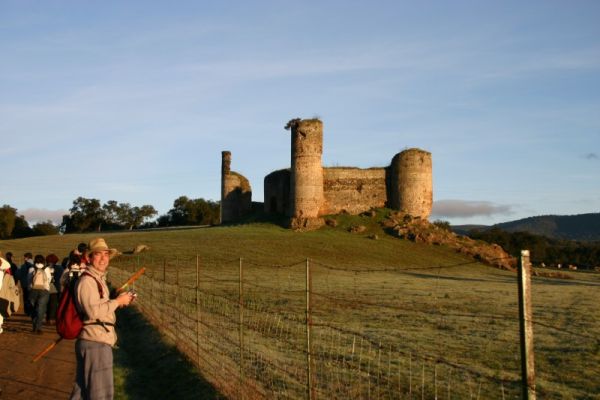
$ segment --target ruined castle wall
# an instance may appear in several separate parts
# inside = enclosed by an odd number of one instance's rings
[[[420,149],[413,148],[404,151],[394,156],[390,167],[391,171],[390,184],[390,207],[407,213],[411,215],[423,218],[428,218],[431,212],[433,198],[432,177],[432,162],[431,153]]]
[[[283,169],[271,173],[264,178],[264,211],[268,213],[276,213],[288,216],[291,216],[290,199],[290,169]]]
[[[324,203],[321,209],[321,214],[337,214],[343,211],[353,214],[357,214],[375,207],[385,207],[387,200],[386,177],[386,168],[380,168],[361,169],[357,168],[324,168]]]
[[[221,207],[220,211],[221,223],[236,221],[242,216],[251,211],[252,203],[252,194],[250,185],[248,180],[240,174],[230,170],[231,160],[231,153],[228,151],[222,151],[221,195]]]
[[[291,207],[292,227],[298,222],[305,226],[309,220],[318,219],[319,211],[323,202],[323,170],[321,161],[323,137],[323,123],[317,119],[310,120],[300,120],[291,126],[291,184],[290,191]]]

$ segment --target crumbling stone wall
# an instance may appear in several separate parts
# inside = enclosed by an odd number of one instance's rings
[[[264,178],[264,212],[282,214],[290,217],[290,227],[294,229],[315,229],[323,224],[322,215],[344,213],[357,214],[375,207],[389,207],[418,218],[427,219],[431,212],[433,198],[431,153],[423,150],[414,148],[403,151],[394,156],[390,165],[386,167],[363,169],[348,167],[322,168],[323,124],[319,119],[294,119],[288,122],[286,129],[291,129],[291,168],[272,172]],[[222,222],[234,221],[251,210],[251,190],[248,180],[239,174],[230,171],[231,153],[226,151],[222,154],[222,173],[221,218]]]
[[[324,202],[320,211],[320,215],[333,214],[338,214],[345,211],[351,214],[357,214],[375,207],[385,207],[387,202],[386,168],[380,168],[360,169],[358,168],[324,168]]]
[[[289,168],[272,172],[264,178],[264,211],[267,213],[276,213],[291,217],[290,196],[290,178],[291,172]]]
[[[391,187],[390,196],[390,208],[398,210],[416,217],[428,218],[431,212],[433,199],[432,174],[432,164],[431,153],[420,149],[413,148],[405,150],[394,156],[390,167],[391,171],[390,183]]]
[[[244,215],[251,211],[252,203],[252,194],[251,187],[248,180],[240,174],[231,170],[231,152],[227,151],[222,151],[222,158],[221,185],[221,200],[220,217],[221,223],[235,221]]]

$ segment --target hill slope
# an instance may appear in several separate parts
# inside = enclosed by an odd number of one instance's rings
[[[306,258],[310,258],[312,332],[311,342],[316,381],[326,398],[372,398],[376,392],[383,399],[416,390],[422,397],[433,398],[438,386],[451,389],[454,398],[470,398],[475,391],[483,398],[518,397],[519,390],[517,278],[514,273],[483,265],[441,243],[430,245],[397,238],[405,227],[399,225],[398,235],[386,234],[377,218],[340,216],[335,227],[325,227],[314,232],[298,233],[268,223],[172,231],[102,233],[110,245],[124,252],[143,242],[152,248],[142,256],[127,254],[112,260],[112,278],[120,284],[133,269],[146,265],[147,273],[135,286],[139,293],[138,303],[153,315],[164,333],[184,349],[197,349],[203,360],[196,364],[208,378],[216,369],[220,373],[210,381],[223,386],[237,382],[240,304],[244,304],[244,376],[264,386],[275,397],[301,398],[306,392],[301,374],[304,370],[306,325]],[[565,282],[534,276],[534,311],[536,326],[536,363],[539,367],[537,385],[540,398],[588,398],[599,391],[600,356],[595,339],[600,335],[597,313],[599,276],[591,273],[569,272],[574,278]],[[98,234],[41,237],[0,242],[0,251],[65,254],[79,242],[88,240]],[[239,302],[241,269],[238,257],[243,257],[243,302]],[[349,227],[359,224],[365,229],[349,234]]]
[[[471,229],[485,230],[495,227],[508,232],[516,232],[520,231],[555,239],[575,240],[586,241],[596,241],[600,240],[600,213],[586,213],[588,214],[570,215],[563,216],[557,215],[550,215],[530,217],[489,226],[481,225],[460,225],[451,227],[455,232],[465,234]]]
[[[563,216],[554,215],[531,217],[519,220],[493,225],[508,232],[523,231],[558,239],[584,240],[589,241],[596,240],[600,240],[600,213],[590,213],[586,214]]]

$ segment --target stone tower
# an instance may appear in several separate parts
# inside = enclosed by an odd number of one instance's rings
[[[221,189],[220,218],[221,223],[235,221],[251,210],[251,188],[249,182],[245,177],[238,173],[231,171],[231,152],[227,151],[222,151]]]
[[[396,209],[407,213],[415,217],[428,218],[431,212],[433,199],[432,176],[432,162],[431,153],[417,148],[411,148],[403,151],[395,155],[391,162],[391,166],[390,208]]]
[[[290,188],[290,226],[295,229],[312,229],[322,225],[322,220],[318,215],[323,202],[323,175],[322,158],[323,136],[323,123],[317,119],[310,119],[304,120],[296,119],[287,124],[291,129],[291,165]]]

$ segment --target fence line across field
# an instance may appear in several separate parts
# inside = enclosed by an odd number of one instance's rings
[[[367,269],[343,268],[306,260],[285,264],[267,265],[239,259],[203,263],[198,257],[172,261],[129,257],[115,259],[109,276],[117,282],[143,264],[149,271],[134,286],[139,293],[138,306],[142,313],[192,361],[213,385],[229,398],[249,399],[260,398],[373,398],[380,399],[427,398],[444,399],[467,398],[516,398],[522,391],[518,363],[495,370],[487,366],[473,366],[444,351],[450,335],[441,335],[441,343],[413,343],[395,323],[407,318],[417,321],[414,325],[433,324],[443,332],[453,330],[448,321],[450,317],[477,319],[480,330],[472,331],[489,352],[495,339],[505,344],[507,352],[519,352],[518,314],[488,314],[444,311],[435,304],[424,311],[393,303],[395,290],[383,291],[390,301],[376,301],[355,282],[354,292],[338,282],[340,275],[389,274],[401,277],[408,271],[435,269],[439,271],[474,264],[470,262],[429,267]],[[336,273],[336,282],[321,282],[330,278],[329,273]],[[377,316],[373,318],[374,311],[364,312],[363,308],[377,309]],[[485,330],[486,322],[495,328]]]

